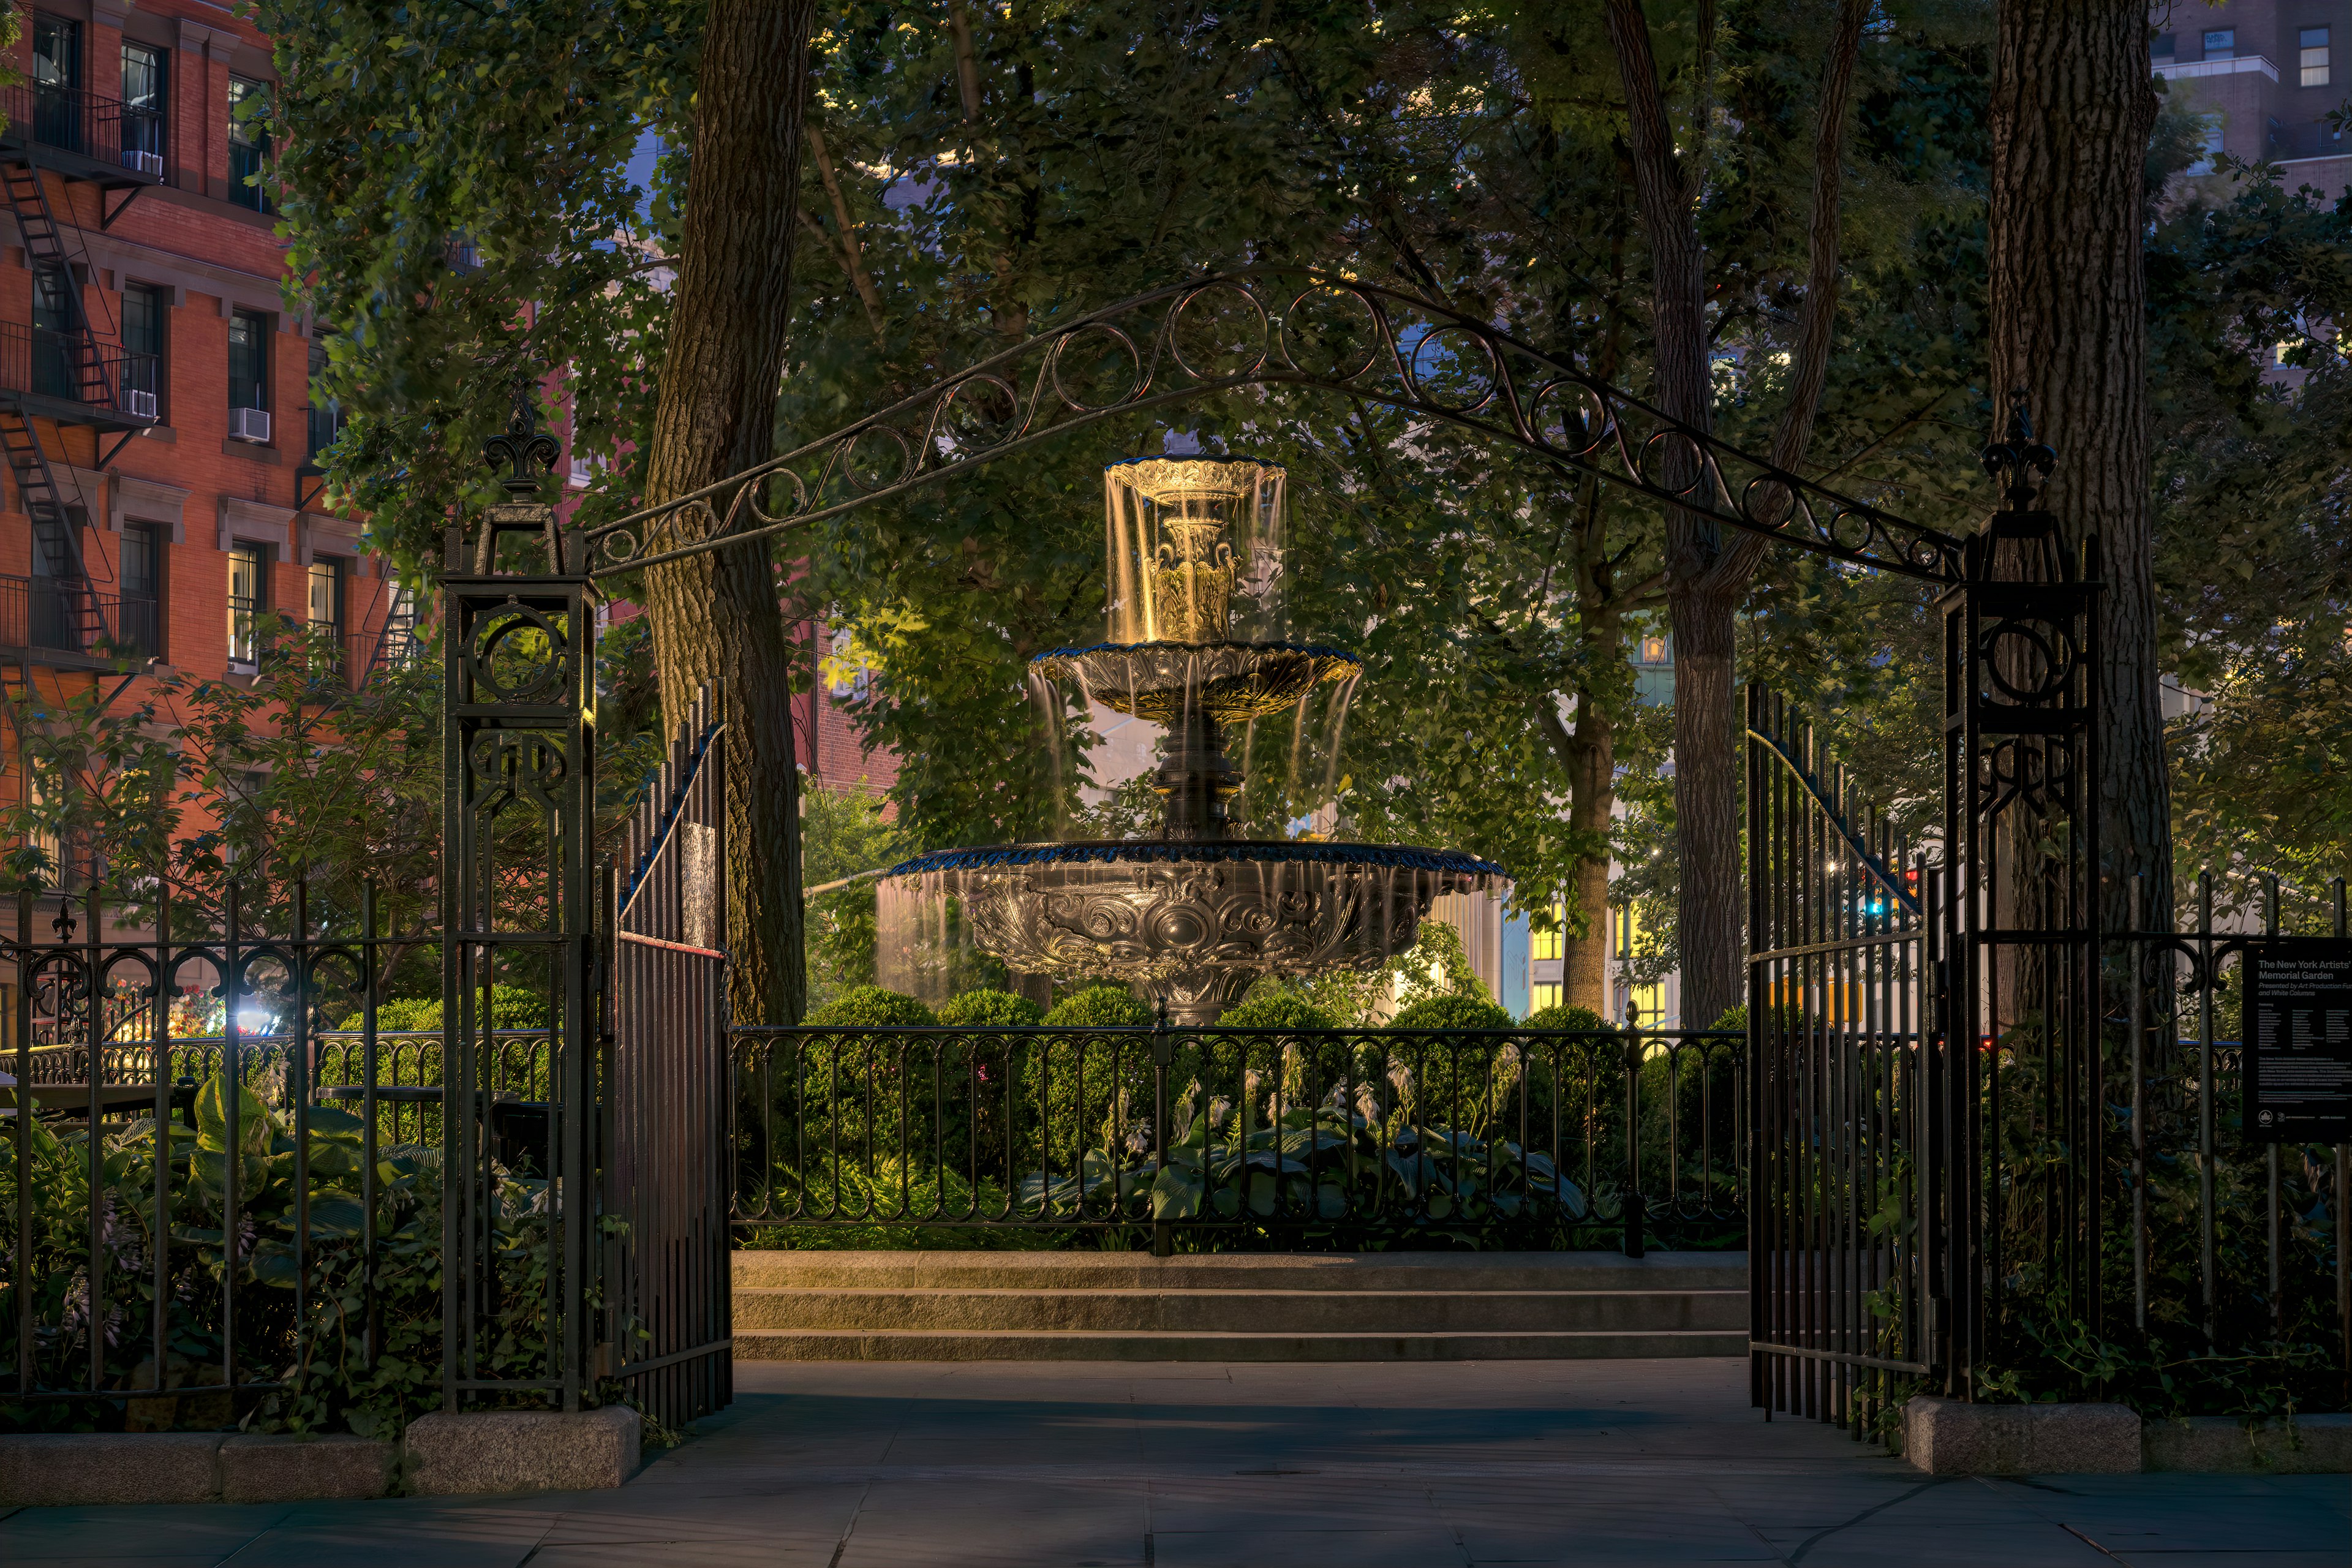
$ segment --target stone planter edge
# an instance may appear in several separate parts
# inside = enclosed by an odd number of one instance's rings
[[[635,1409],[614,1405],[578,1413],[513,1411],[434,1413],[413,1421],[399,1444],[343,1435],[307,1436],[213,1433],[0,1434],[0,1507],[275,1502],[384,1497],[401,1489],[418,1496],[608,1489],[625,1483],[640,1468],[641,1422]]]
[[[1919,1394],[1903,1407],[1899,1449],[1916,1468],[1937,1475],[2010,1475],[2159,1471],[2216,1473],[2352,1473],[2352,1415],[2319,1415],[2250,1430],[2233,1417],[2140,1418],[2126,1405],[2092,1404],[1977,1405]]]

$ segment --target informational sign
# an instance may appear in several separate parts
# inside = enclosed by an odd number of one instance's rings
[[[2352,1141],[2352,940],[2320,938],[2268,938],[2249,945],[2244,955],[2244,1082],[2248,1136],[2257,1142],[2336,1142]]]

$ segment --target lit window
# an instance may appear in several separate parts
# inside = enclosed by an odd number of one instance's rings
[[[1556,983],[1540,983],[1530,985],[1530,1014],[1560,1005],[1563,999],[1563,984]]]
[[[1559,961],[1563,956],[1563,931],[1559,922],[1564,920],[1564,902],[1556,901],[1551,911],[1555,928],[1548,931],[1538,931],[1531,933],[1530,958],[1536,961]]]
[[[2329,29],[2325,26],[2301,28],[2298,36],[2300,84],[2304,88],[2325,87],[2330,83],[2329,53]]]
[[[2204,58],[2210,62],[2234,59],[2234,29],[2206,30],[2202,37]]]
[[[250,670],[257,664],[257,618],[267,608],[268,547],[237,540],[228,552],[227,624],[228,658],[230,665]]]
[[[1639,662],[1646,664],[1664,664],[1668,658],[1666,637],[1661,635],[1651,635],[1643,637],[1640,645]]]

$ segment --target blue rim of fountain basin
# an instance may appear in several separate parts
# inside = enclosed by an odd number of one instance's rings
[[[886,878],[940,871],[1054,864],[1120,863],[1298,863],[1387,868],[1508,878],[1505,868],[1464,852],[1339,841],[1159,840],[1123,840],[1005,845],[933,851],[901,862],[884,874]]]
[[[1132,652],[1151,649],[1180,649],[1199,651],[1224,647],[1297,653],[1340,658],[1361,668],[1362,659],[1356,654],[1329,645],[1281,642],[1227,642],[1195,644],[1164,640],[1124,644],[1107,642],[1083,647],[1066,647],[1055,648],[1033,657],[1032,665],[1056,658],[1079,657],[1097,652]]]

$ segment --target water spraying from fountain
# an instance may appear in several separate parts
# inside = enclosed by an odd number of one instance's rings
[[[893,973],[918,978],[962,967],[951,959],[916,956],[926,936],[973,945],[1020,973],[1129,983],[1181,1025],[1209,1025],[1261,977],[1373,969],[1412,943],[1434,898],[1501,880],[1502,868],[1455,851],[1304,839],[1256,840],[1232,837],[1232,804],[1243,787],[1257,719],[1286,714],[1290,750],[1283,799],[1295,798],[1313,698],[1330,693],[1322,736],[1326,799],[1336,786],[1342,725],[1361,662],[1340,647],[1286,640],[1285,470],[1250,458],[1160,458],[1114,464],[1105,470],[1109,641],[1039,655],[1030,675],[1059,765],[1061,704],[1049,687],[1074,684],[1087,702],[1160,724],[1168,738],[1151,785],[1163,805],[1158,837],[994,846],[933,852],[892,868],[882,894],[884,947]],[[1228,757],[1225,728],[1245,726],[1242,765]]]

